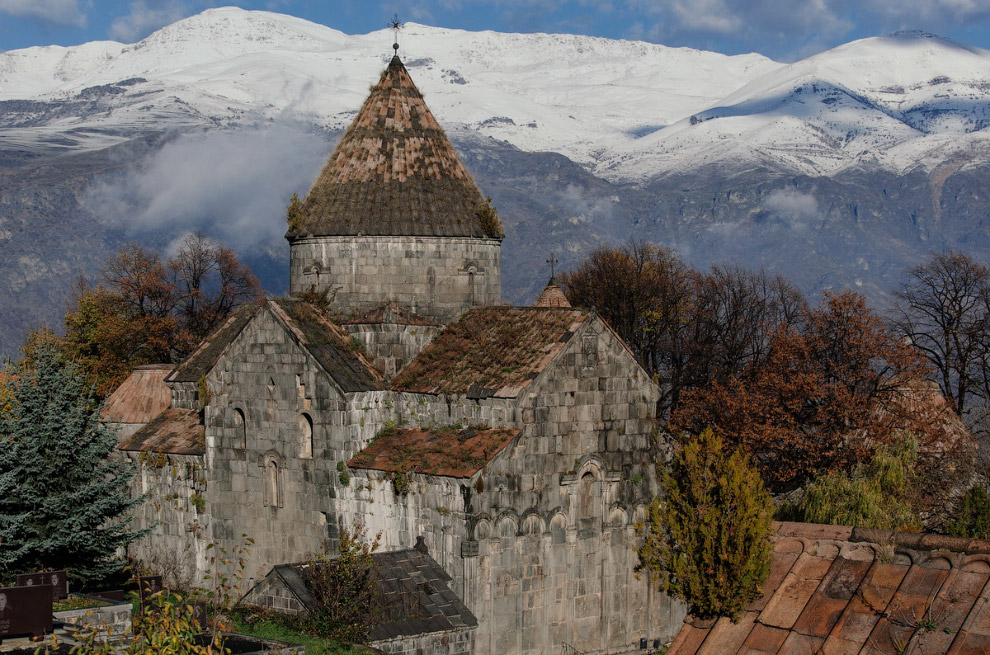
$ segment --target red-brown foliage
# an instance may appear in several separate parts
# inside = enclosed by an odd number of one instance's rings
[[[732,445],[740,444],[751,453],[769,485],[777,490],[793,486],[824,472],[849,466],[868,457],[874,444],[890,442],[894,430],[907,428],[921,430],[925,427],[912,421],[909,404],[897,402],[903,390],[903,382],[924,375],[924,364],[915,350],[887,330],[879,317],[868,309],[863,298],[852,293],[826,294],[820,307],[805,311],[799,327],[783,325],[772,334],[766,358],[750,366],[744,373],[686,393],[670,422],[672,430],[696,433],[710,425]]]

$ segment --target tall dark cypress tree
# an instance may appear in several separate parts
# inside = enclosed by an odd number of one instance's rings
[[[117,443],[114,431],[100,420],[100,406],[95,403],[78,367],[64,359],[55,348],[44,344],[34,351],[30,359],[7,368],[9,408],[0,407],[0,579],[45,567],[51,569],[68,569],[72,578],[84,584],[104,577],[119,569],[122,564],[116,551],[142,535],[128,530],[127,510],[140,501],[129,497],[128,485],[135,471],[128,461],[111,456]]]

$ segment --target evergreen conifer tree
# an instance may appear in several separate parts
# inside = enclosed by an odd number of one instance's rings
[[[100,406],[93,402],[91,390],[86,387],[79,367],[65,360],[50,344],[39,346],[30,359],[7,367],[8,410],[0,413],[0,579],[42,568],[68,569],[72,578],[83,583],[98,580],[121,568],[115,552],[141,535],[129,531],[126,511],[141,500],[129,498],[128,487],[134,468],[126,461],[111,457],[117,442],[115,432],[100,420]]]
[[[772,557],[770,537],[773,505],[758,472],[750,465],[747,454],[739,448],[727,457],[721,438],[707,428],[700,436],[687,442],[677,457],[662,474],[663,497],[653,502],[650,515],[650,531],[640,551],[641,567],[649,571],[662,590],[686,600],[692,613],[702,618],[726,616],[736,621],[743,608],[762,594],[761,586],[769,575]]]

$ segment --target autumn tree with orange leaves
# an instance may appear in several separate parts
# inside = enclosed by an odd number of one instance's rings
[[[769,487],[777,492],[793,487],[821,474],[868,460],[875,446],[891,441],[896,430],[908,428],[922,431],[927,427],[913,420],[909,413],[911,404],[898,402],[906,381],[925,375],[925,364],[916,351],[886,328],[882,320],[868,309],[863,298],[855,293],[826,294],[820,307],[806,311],[795,326],[783,325],[773,333],[765,359],[749,367],[742,375],[713,382],[709,387],[695,389],[685,394],[670,423],[671,431],[697,434],[710,426],[732,446],[741,445],[753,458]]]
[[[240,263],[232,250],[200,233],[190,235],[182,242],[176,255],[166,260],[137,244],[127,244],[107,262],[99,284],[91,286],[81,279],[64,319],[65,334],[60,343],[66,355],[81,366],[100,397],[108,395],[124,380],[135,365],[180,362],[203,339],[216,329],[237,306],[259,299],[262,295],[260,284],[248,266]]]

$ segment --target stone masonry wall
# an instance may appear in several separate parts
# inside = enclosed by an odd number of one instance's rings
[[[464,628],[440,633],[431,633],[419,636],[407,636],[394,639],[371,642],[370,646],[384,653],[391,655],[471,655],[475,652],[474,643],[475,628]]]
[[[207,546],[210,541],[211,521],[206,502],[209,485],[205,461],[202,456],[161,454],[118,451],[119,456],[126,457],[134,464],[136,472],[131,484],[132,496],[146,495],[145,501],[132,510],[132,530],[152,528],[151,532],[128,547],[128,555],[141,561],[157,573],[164,576],[167,585],[187,586],[200,579],[201,571],[207,568],[210,555]]]
[[[314,237],[294,240],[290,247],[290,292],[337,290],[333,308],[347,316],[358,315],[380,306],[387,301],[395,301],[401,306],[420,315],[442,323],[449,323],[471,307],[501,303],[500,262],[500,241],[495,239],[440,237]]]
[[[390,324],[350,324],[344,326],[351,335],[359,341],[372,360],[373,365],[388,379],[392,378],[424,349],[443,328],[432,326]]]

